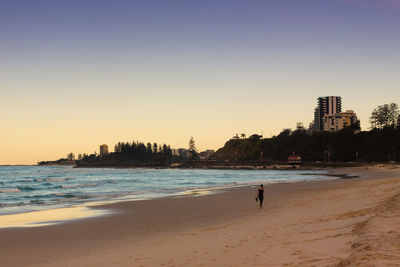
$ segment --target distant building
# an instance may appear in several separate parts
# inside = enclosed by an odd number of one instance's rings
[[[355,112],[351,110],[347,110],[346,112],[342,112],[331,115],[325,115],[323,119],[323,124],[324,128],[323,129],[324,131],[335,132],[339,131],[346,127],[355,125],[359,124],[359,120],[358,120]]]
[[[207,151],[200,152],[199,155],[200,160],[206,160],[210,159],[211,155],[215,153],[215,150],[205,150]]]
[[[314,113],[314,131],[319,132],[323,131],[324,129],[324,125],[323,121],[325,115],[333,115],[341,112],[342,105],[341,98],[340,96],[328,96],[324,97],[319,97],[318,100],[318,106],[315,108]]]
[[[179,150],[177,149],[171,149],[171,154],[174,156],[179,156]]]
[[[320,112],[318,107],[317,106],[314,110],[314,118],[313,123],[312,127],[313,125],[313,130],[314,132],[318,132],[321,131],[320,128]]]
[[[184,148],[179,148],[178,151],[179,156],[183,158],[188,158],[188,150]]]
[[[103,155],[108,155],[109,151],[108,153],[108,146],[105,144],[101,145],[100,146],[100,154],[99,152],[100,157],[105,156]]]
[[[230,139],[240,139],[238,134],[237,134]]]
[[[293,156],[289,156],[288,159],[288,163],[291,164],[300,164],[302,159],[300,156],[291,155]]]

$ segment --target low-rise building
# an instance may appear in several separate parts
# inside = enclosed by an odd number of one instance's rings
[[[171,154],[174,156],[179,156],[179,149],[176,149],[172,148],[171,150]]]
[[[210,159],[211,155],[213,155],[215,152],[215,150],[207,150],[202,152],[201,153],[200,151],[199,156],[201,160],[206,160]]]
[[[288,163],[291,164],[300,164],[302,160],[303,159],[299,156],[291,155],[293,156],[289,156],[288,159]]]
[[[179,148],[178,151],[180,157],[184,158],[188,158],[188,154],[189,154],[187,149],[183,148]]]
[[[355,112],[351,110],[347,110],[346,112],[341,112],[334,114],[326,114],[323,119],[324,129],[323,127],[324,131],[335,132],[339,131],[346,127],[351,126],[358,124],[359,124],[359,120],[358,120]]]

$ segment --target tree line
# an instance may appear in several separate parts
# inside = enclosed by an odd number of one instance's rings
[[[172,153],[171,145],[152,143],[145,143],[137,141],[129,142],[118,142],[114,147],[114,152],[103,155],[101,155],[96,152],[89,154],[79,154],[76,160],[74,153],[68,153],[66,158],[62,158],[54,161],[44,161],[38,162],[38,165],[52,165],[57,164],[62,165],[75,163],[79,166],[89,166],[87,167],[105,166],[109,167],[116,166],[140,166],[144,167],[159,166],[166,166],[173,162],[181,162],[194,161],[198,159],[199,155],[197,151],[193,137],[191,137],[188,144],[189,145],[188,149],[179,149],[179,153]]]
[[[89,155],[85,155],[82,159],[78,161],[78,165],[108,165],[106,166],[117,165],[115,166],[122,165],[140,164],[147,163],[166,163],[172,160],[173,156],[171,147],[165,144],[149,143],[146,144],[142,142],[136,141],[131,142],[118,142],[114,147],[114,152],[104,155],[99,155],[96,153]]]
[[[149,143],[145,144],[140,142],[137,142],[133,141],[132,143],[128,142],[118,142],[114,147],[114,149],[115,153],[119,153],[129,155],[127,156],[138,157],[147,156],[151,155],[152,156],[156,154],[161,154],[170,155],[172,154],[172,150],[170,146],[165,144],[161,145],[162,144],[152,143],[154,144]]]
[[[373,110],[369,119],[371,126],[370,131],[360,131],[359,125],[353,125],[336,132],[315,132],[311,133],[305,129],[302,123],[297,123],[296,130],[286,129],[276,136],[269,138],[264,138],[260,135],[254,134],[248,137],[244,134],[236,135],[214,154],[212,158],[219,161],[244,162],[248,161],[275,162],[286,162],[288,157],[292,155],[301,156],[303,161],[343,162],[383,162],[400,160],[400,112],[397,104],[393,103],[378,106]],[[166,166],[173,162],[192,162],[198,160],[199,156],[192,136],[189,141],[189,148],[180,155],[173,155],[171,147],[165,144],[134,142],[118,142],[114,147],[114,152],[101,156],[96,153],[79,155],[78,160],[78,165],[95,166],[119,166],[123,165],[152,166]],[[74,160],[74,156],[72,152],[66,156],[68,160]],[[60,159],[54,163],[62,162],[67,159]],[[46,165],[50,162],[42,162]]]
[[[163,167],[167,166],[173,162],[179,162],[196,160],[198,156],[197,150],[192,136],[189,141],[189,149],[182,151],[185,153],[179,154],[173,154],[170,145],[153,143],[154,144],[135,141],[131,142],[118,142],[114,147],[114,152],[104,155],[99,155],[96,153],[89,155],[84,155],[82,159],[78,161],[78,166],[141,166],[145,167],[158,166]]]
[[[396,161],[400,160],[400,121],[399,110],[397,104],[393,103],[379,106],[373,110],[370,117],[371,129],[368,131],[360,131],[358,125],[347,127],[340,131],[336,132],[319,132],[309,133],[300,123],[295,130],[286,129],[276,136],[269,138],[262,138],[262,136],[256,134],[242,139],[235,137],[230,140],[221,148],[215,153],[215,157],[220,160],[239,161],[260,161],[267,162],[286,161],[289,156],[294,155],[301,156],[303,161],[346,162],[381,162]]]

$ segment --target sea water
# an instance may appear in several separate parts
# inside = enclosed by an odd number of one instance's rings
[[[190,169],[124,169],[102,168],[75,168],[68,166],[0,166],[0,214],[18,213],[72,206],[90,202],[106,201],[117,201],[147,199],[172,196],[178,196],[186,192],[219,188],[224,187],[236,187],[250,185],[301,181],[327,178],[323,176],[324,171],[280,170],[222,170]]]

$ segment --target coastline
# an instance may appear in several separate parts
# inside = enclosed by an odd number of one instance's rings
[[[73,265],[98,266],[118,265],[122,266],[141,265],[145,266],[160,265],[226,265],[243,266],[255,264],[266,265],[311,265],[346,264],[355,260],[350,256],[371,243],[364,246],[365,240],[359,240],[365,232],[367,226],[375,223],[371,218],[379,218],[378,213],[394,208],[400,188],[400,184],[395,177],[400,177],[399,169],[390,170],[375,168],[361,168],[334,169],[331,174],[361,177],[352,179],[335,179],[266,185],[265,209],[258,209],[254,200],[255,187],[248,187],[224,189],[218,194],[202,195],[194,197],[180,197],[116,203],[92,208],[113,211],[112,215],[72,221],[62,224],[33,228],[18,228],[0,229],[0,255],[5,265],[32,266],[69,266]]]
[[[177,189],[171,192],[158,195],[138,195],[134,192],[127,194],[107,199],[89,199],[83,202],[73,202],[52,206],[50,205],[42,207],[42,209],[24,210],[17,212],[4,213],[0,214],[0,229],[4,228],[35,227],[64,223],[74,220],[81,219],[86,219],[90,217],[106,215],[112,213],[107,210],[99,210],[94,208],[101,206],[106,207],[111,204],[117,203],[137,201],[145,201],[157,199],[192,197],[201,195],[218,194],[223,192],[256,186],[257,182],[235,182],[211,186],[204,186],[198,187]],[[339,174],[324,172],[319,172],[315,173],[316,170],[308,170],[311,172],[302,173],[298,173],[299,176],[305,176],[304,180],[273,180],[257,181],[266,184],[296,183],[308,180],[307,176],[322,177],[317,180],[340,179],[355,178],[355,176],[349,176],[346,174]],[[295,170],[291,169],[288,171],[306,171],[304,170]],[[252,171],[262,170],[260,169],[249,169]],[[275,170],[278,171],[285,171],[283,170]]]
[[[207,169],[214,170],[212,169],[233,170],[325,170],[335,168],[364,167],[377,165],[376,164],[366,163],[355,163],[339,162],[331,163],[321,162],[319,163],[309,162],[298,164],[291,164],[279,162],[274,163],[256,162],[258,161],[243,163],[229,162],[199,161],[197,162],[173,163],[158,163],[150,164],[146,163],[130,164],[110,164],[106,163],[90,164],[76,164],[73,168],[116,168],[114,169],[136,168],[171,169]],[[57,166],[55,165],[46,165],[48,166]],[[40,166],[46,166],[44,165],[37,165]]]

